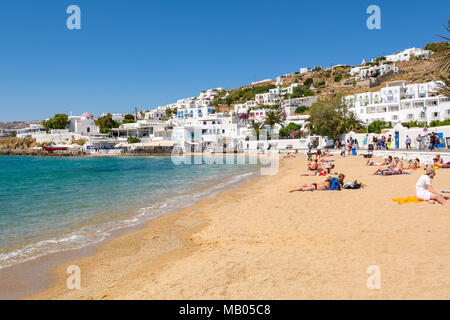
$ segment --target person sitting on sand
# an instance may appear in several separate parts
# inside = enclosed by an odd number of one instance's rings
[[[423,201],[427,201],[433,205],[436,201],[441,204],[445,204],[445,200],[449,200],[449,197],[440,194],[433,189],[432,184],[432,179],[434,179],[436,172],[434,168],[429,168],[425,170],[425,174],[420,177],[416,184],[416,195],[419,200]]]
[[[403,162],[398,158],[400,157],[395,157],[391,167],[389,165],[387,169],[379,168],[372,174],[375,175],[382,173],[380,174],[384,175],[393,175],[402,174],[403,172]]]
[[[409,164],[408,169],[417,169],[421,167],[420,162],[421,161],[417,158],[413,160],[409,160],[408,162]]]
[[[439,155],[441,154],[436,154],[435,157],[439,163],[444,164],[443,158]]]
[[[306,184],[301,187],[297,188],[295,188],[289,191],[291,193],[297,191],[305,191],[322,190],[326,190],[330,189],[331,185],[332,177],[328,177],[324,182],[320,183],[318,183]],[[344,180],[345,176],[344,174],[339,174],[338,179],[341,186],[344,184]]]

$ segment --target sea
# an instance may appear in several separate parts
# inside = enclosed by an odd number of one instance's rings
[[[44,157],[0,156],[0,269],[60,251],[81,248],[100,242],[108,237],[113,231],[143,223],[164,214],[170,213],[191,205],[201,199],[214,196],[222,190],[232,188],[258,175],[260,166],[247,159],[234,156],[222,160],[200,161],[187,158],[175,161],[170,157],[159,156],[151,157]]]

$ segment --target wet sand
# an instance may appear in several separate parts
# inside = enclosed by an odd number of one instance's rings
[[[291,188],[306,183],[323,181],[325,177],[300,177],[298,173],[306,171],[306,158],[302,156],[295,159],[281,160],[279,173],[274,176],[263,176],[232,190],[222,192],[214,198],[201,200],[195,205],[175,213],[159,217],[140,230],[115,238],[100,247],[92,255],[60,264],[52,270],[55,280],[49,288],[26,298],[33,299],[420,299],[450,299],[450,202],[443,206],[424,203],[398,205],[391,198],[411,196],[415,194],[415,183],[424,170],[419,170],[410,175],[382,177],[369,175],[375,168],[365,166],[365,159],[361,156],[343,159],[335,156],[337,171],[346,174],[346,181],[359,180],[368,185],[364,190],[354,190],[288,193]],[[68,265],[78,265],[81,271],[81,290],[69,290],[66,286]],[[375,291],[367,288],[367,267],[377,265],[381,272],[381,288]],[[432,185],[438,190],[450,189],[450,170],[440,169]]]

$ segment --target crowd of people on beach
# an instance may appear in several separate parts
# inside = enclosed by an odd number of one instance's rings
[[[436,154],[431,164],[423,165],[419,158],[412,159],[408,160],[407,166],[398,156],[387,156],[383,161],[379,162],[369,159],[366,162],[366,166],[377,166],[377,169],[371,174],[384,176],[410,174],[414,171],[423,168],[424,172],[416,183],[416,196],[418,201],[426,201],[430,203],[437,203],[444,204],[450,197],[433,189],[432,185],[432,181],[436,175],[436,170],[441,169],[450,168],[450,162],[445,163],[444,159],[440,154]],[[307,172],[300,173],[300,176],[327,176],[324,182],[306,184],[294,188],[289,191],[290,193],[298,191],[302,192],[307,191],[326,190],[357,189],[365,187],[366,185],[357,181],[353,181],[347,184],[344,182],[345,174],[333,172],[335,168],[335,161],[327,158],[334,156],[327,151],[323,153],[319,148],[314,154],[310,149],[308,152]],[[344,144],[344,148],[353,147],[353,141],[348,140],[349,144]],[[341,150],[345,155],[345,150]]]
[[[407,150],[412,150],[414,145],[414,148],[418,150],[426,150],[433,151],[437,149],[439,145],[444,143],[435,132],[431,132],[424,135],[419,134],[415,139],[415,143],[413,144],[412,138],[407,134],[405,140],[405,145]],[[386,136],[384,135],[374,135],[371,137],[367,133],[362,139],[362,146],[372,145],[375,150],[390,150],[394,148],[394,137],[390,134]],[[341,156],[345,156],[346,152],[354,154],[354,151],[360,147],[357,139],[350,137],[349,139],[340,141],[336,141],[335,148],[341,150]]]

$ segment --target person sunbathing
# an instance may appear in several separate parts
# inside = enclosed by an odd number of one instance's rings
[[[421,167],[420,162],[421,161],[417,158],[413,160],[409,160],[408,162],[409,164],[408,169],[417,169]]]
[[[442,164],[444,164],[443,158],[439,155],[441,154],[436,154],[435,159],[437,159],[437,163],[438,162]]]
[[[443,163],[443,160],[441,163],[442,158],[438,159],[440,158],[437,158],[437,157],[433,159],[433,164],[431,166],[433,169],[434,167],[441,168],[450,168],[450,165]]]
[[[385,162],[374,162],[374,161],[369,159],[368,161],[367,159],[366,165],[369,166],[380,166],[385,165]]]
[[[379,168],[372,174],[374,175],[380,174],[383,175],[395,175],[402,174],[403,172],[403,162],[398,158],[400,157],[395,157],[393,162],[391,166],[390,167],[389,165],[387,169]]]
[[[333,164],[331,168],[326,168],[322,170],[318,170],[314,172],[309,172],[301,173],[300,176],[325,176],[329,174],[331,174],[331,169],[335,168]]]
[[[319,166],[318,160],[317,159],[315,160],[309,161],[308,166],[308,170],[313,171],[314,171],[318,170]]]
[[[307,191],[322,190],[326,190],[330,189],[331,185],[332,177],[328,177],[324,182],[320,183],[305,184],[301,187],[295,188],[289,191],[291,193],[297,191]],[[341,186],[344,184],[344,180],[345,176],[344,174],[339,174],[338,179]]]

